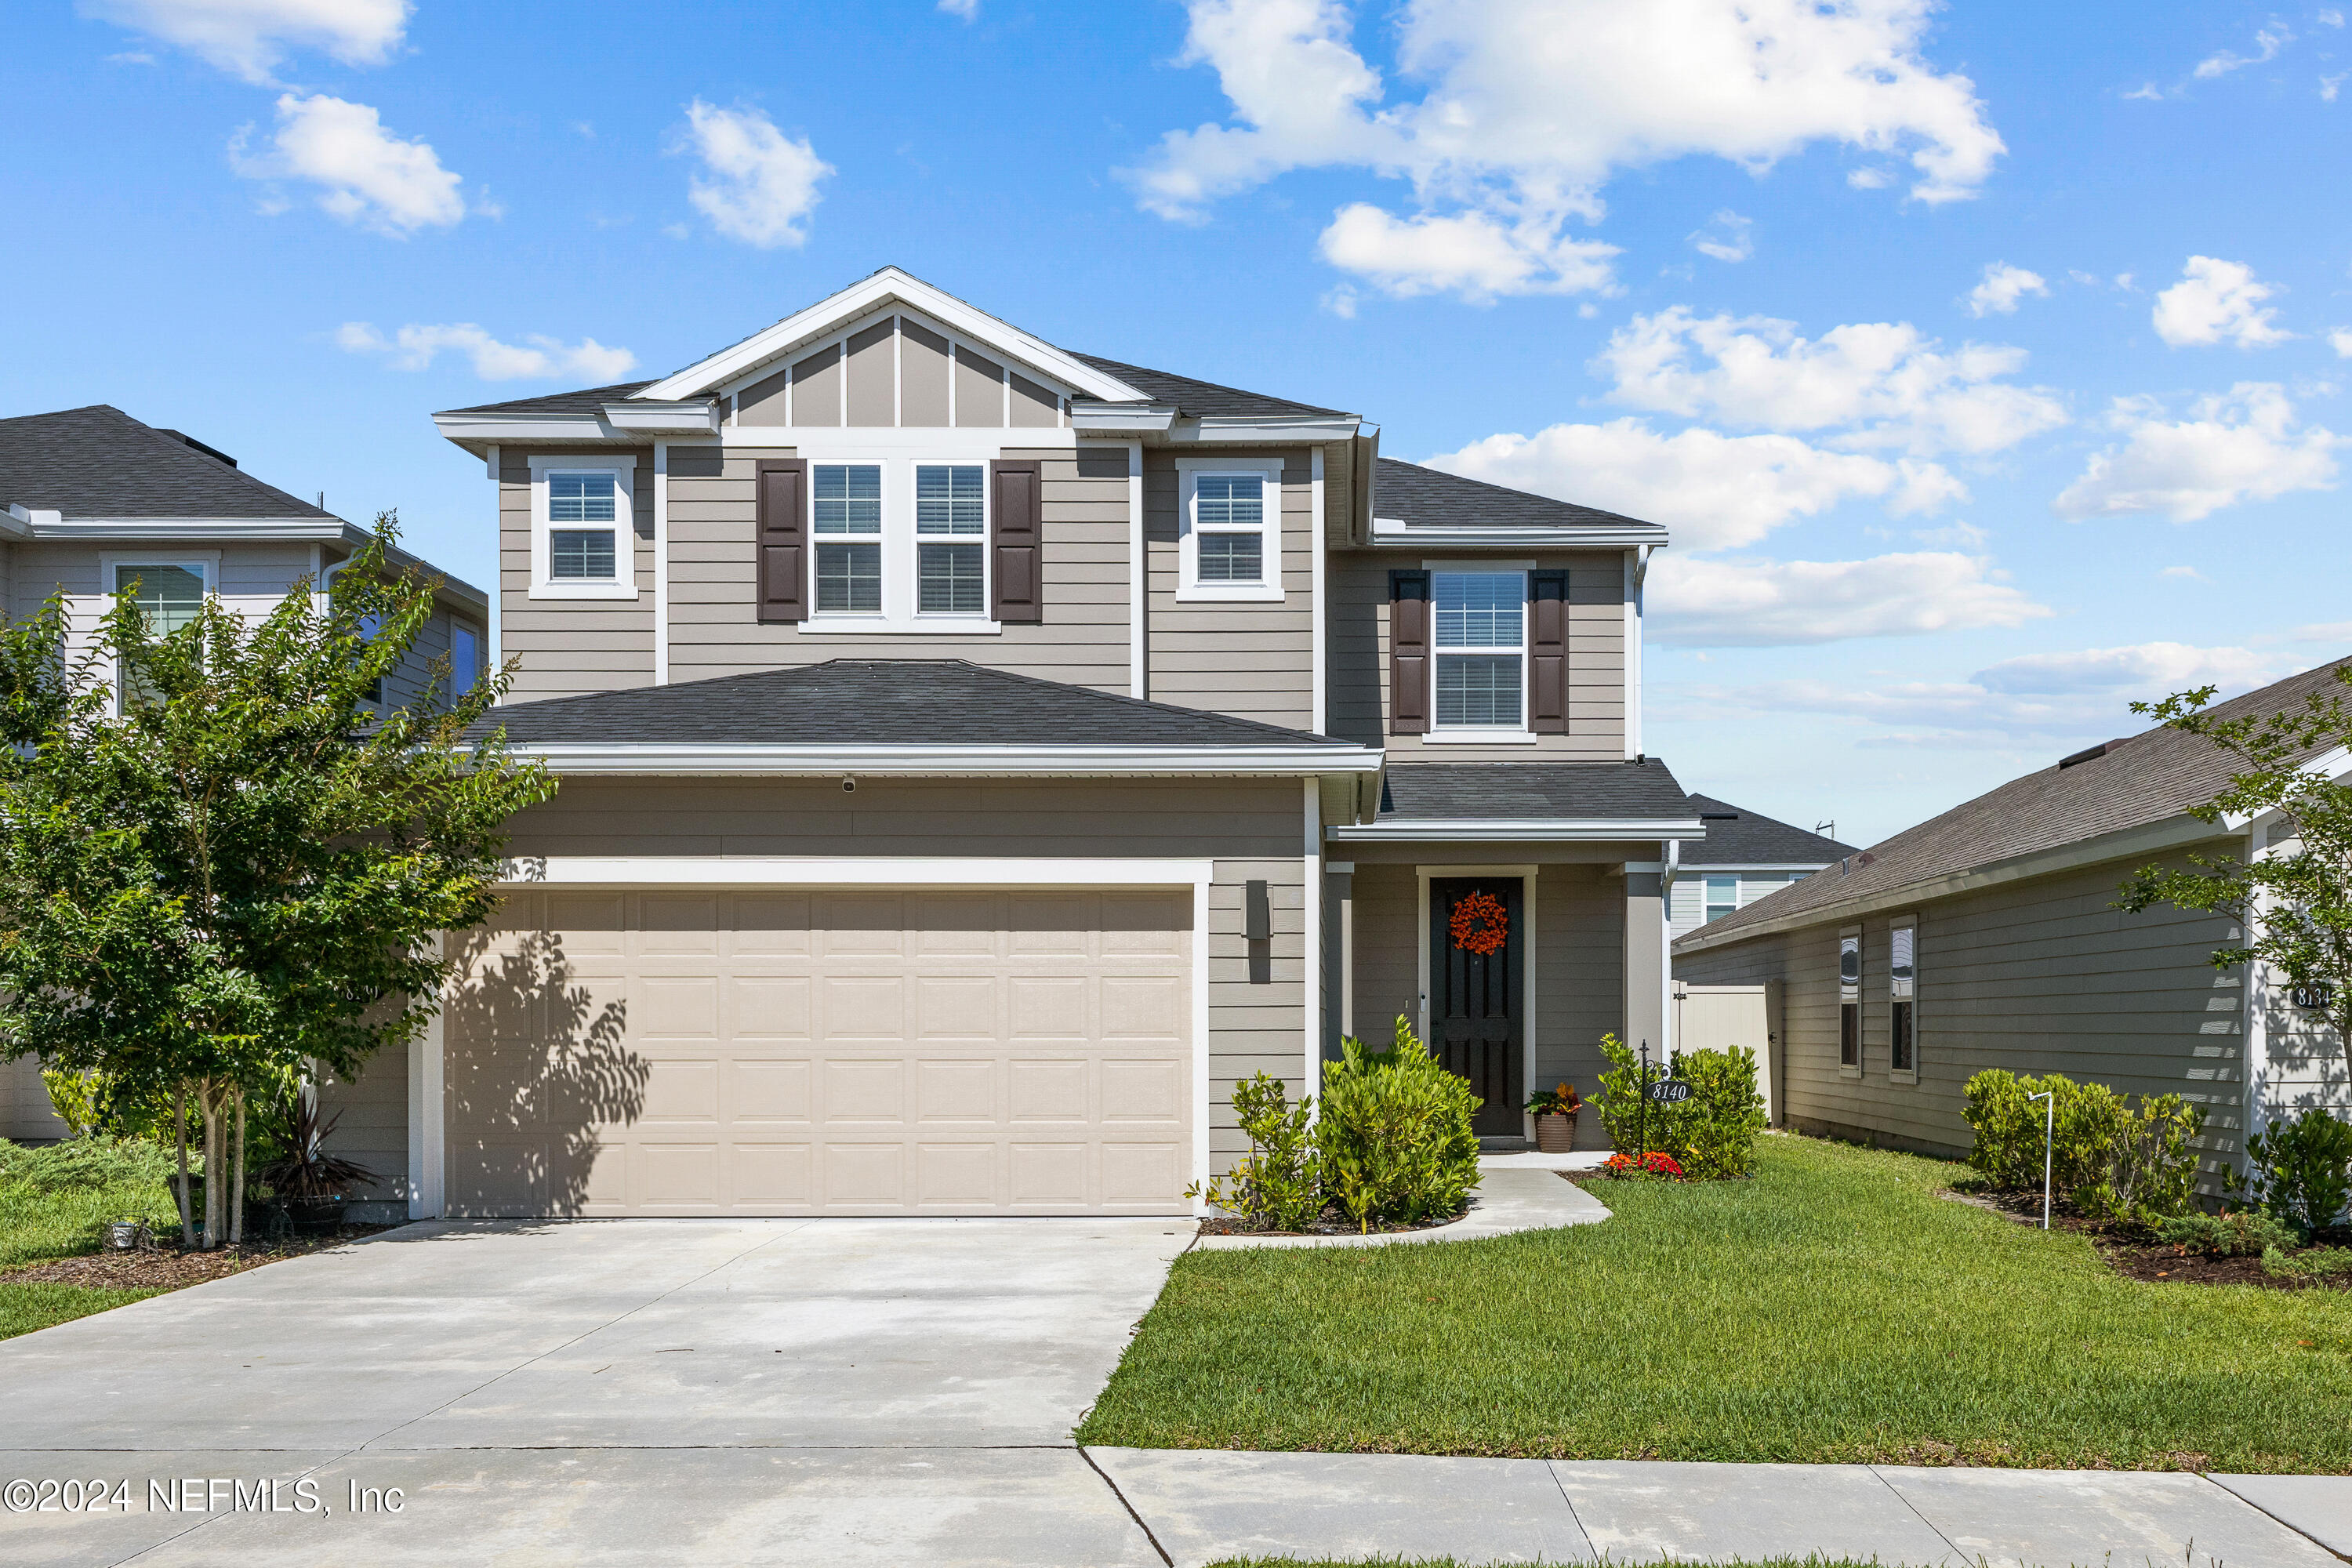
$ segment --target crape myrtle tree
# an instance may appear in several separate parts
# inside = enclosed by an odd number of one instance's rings
[[[184,626],[161,627],[127,586],[96,626],[74,629],[61,600],[0,627],[0,1053],[94,1077],[118,1108],[162,1109],[178,1127],[183,1239],[196,1243],[187,1189],[187,1106],[200,1112],[205,1158],[203,1246],[242,1239],[246,1100],[323,1068],[353,1076],[375,1052],[421,1036],[448,971],[436,934],[477,926],[492,913],[509,818],[554,793],[545,769],[509,758],[501,731],[467,739],[507,685],[506,671],[455,693],[446,658],[432,660],[428,690],[404,706],[377,701],[432,616],[436,582],[394,563],[394,516],[382,514],[373,542],[320,587],[303,583],[264,617],[242,616],[209,595]]]
[[[2227,915],[2238,923],[2242,939],[2211,953],[2211,963],[2223,970],[2259,959],[2314,997],[2326,995],[2325,1017],[2339,1042],[2352,1039],[2352,789],[2307,765],[2336,749],[2352,745],[2352,717],[2341,690],[2309,692],[2302,705],[2277,712],[2223,717],[2207,710],[2217,690],[2209,685],[2155,702],[2134,702],[2131,709],[2179,731],[2204,737],[2231,754],[2242,766],[2210,801],[2189,808],[2189,815],[2211,825],[2278,812],[2291,823],[2295,837],[2288,847],[2246,858],[2190,856],[2188,867],[2144,867],[2125,885],[2118,907],[2135,913],[2161,903],[2189,910]],[[2338,688],[2352,688],[2352,664],[2333,671]]]

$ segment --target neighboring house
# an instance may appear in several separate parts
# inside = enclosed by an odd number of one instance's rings
[[[1715,921],[1857,852],[1851,846],[1705,795],[1693,795],[1689,799],[1706,833],[1704,840],[1682,846],[1671,887],[1668,913],[1671,935],[1677,939],[1703,924]]]
[[[108,405],[0,419],[0,607],[13,618],[35,613],[51,595],[64,594],[72,632],[87,637],[117,589],[133,588],[155,625],[184,624],[208,594],[251,614],[267,613],[297,584],[319,581],[369,541],[369,532],[239,469],[235,458],[179,432],[150,426]],[[403,670],[384,684],[387,701],[408,701],[425,688],[427,660],[447,654],[469,679],[483,668],[490,604],[483,591],[445,576],[437,609]],[[58,1137],[65,1129],[53,1116],[34,1060],[0,1063],[0,1134],[13,1139]],[[362,1118],[353,1118],[345,1131],[360,1137]]]
[[[1763,986],[1777,1002],[1776,1102],[1796,1127],[1944,1154],[1965,1153],[1964,1084],[1980,1068],[2062,1073],[2136,1094],[2179,1093],[2206,1110],[2208,1173],[2236,1159],[2245,1135],[2275,1111],[2315,1103],[2347,1108],[2344,1049],[2263,973],[2215,969],[2210,955],[2239,940],[2234,921],[2162,907],[2135,916],[2115,908],[2122,885],[2138,867],[2205,856],[2259,856],[2292,832],[2272,818],[2210,826],[2186,814],[2227,785],[2231,758],[2201,737],[2161,728],[2073,753],[1679,938],[1673,946],[1675,981],[1695,987]],[[2307,693],[2336,689],[2329,665],[2218,705],[2218,713],[2265,713],[2300,706]],[[2340,750],[2316,762],[2333,772],[2348,765]]]
[[[431,1037],[335,1095],[409,1128],[405,1163],[381,1167],[412,1215],[1191,1213],[1186,1189],[1244,1150],[1229,1103],[1234,1082],[1264,1071],[1308,1094],[1343,1032],[1384,1043],[1402,1012],[1479,1089],[1481,1133],[1518,1140],[1527,1084],[1595,1076],[1604,1031],[1664,1043],[1667,979],[1662,883],[1668,847],[1703,830],[1663,763],[1643,756],[1639,710],[1642,580],[1663,528],[1379,458],[1377,428],[1349,414],[1065,351],[890,268],[664,379],[444,412],[437,427],[484,467],[500,533],[502,647],[520,664],[505,728],[562,776],[559,797],[516,820],[512,896],[498,929],[455,937],[465,969]]]

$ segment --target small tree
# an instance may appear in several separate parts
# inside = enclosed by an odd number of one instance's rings
[[[450,968],[434,945],[437,933],[477,926],[493,911],[508,818],[554,792],[545,770],[509,760],[501,732],[467,739],[506,686],[505,673],[451,696],[446,658],[417,701],[377,711],[374,700],[431,619],[436,583],[391,564],[394,518],[379,517],[376,539],[320,591],[302,584],[266,616],[251,621],[208,597],[187,626],[159,632],[127,590],[79,647],[59,599],[0,631],[0,1054],[38,1056],[45,1067],[95,1074],[122,1106],[196,1105],[206,1154],[203,1245],[241,1239],[246,1098],[320,1065],[350,1077],[377,1050],[420,1036]],[[186,1116],[178,1109],[183,1237],[195,1240],[187,1202]]]
[[[2207,738],[2243,765],[2210,801],[2189,808],[2189,815],[2210,825],[2279,812],[2292,824],[2295,836],[2291,850],[2239,858],[2190,855],[2189,868],[2146,866],[2125,885],[2116,907],[2136,913],[2161,903],[2193,911],[2223,914],[2238,922],[2242,939],[2211,953],[2214,967],[2227,969],[2259,960],[2283,974],[2290,985],[2326,998],[2324,1015],[2340,1042],[2352,1037],[2352,787],[2307,768],[2308,762],[2336,747],[2352,745],[2352,718],[2341,691],[2310,692],[2299,709],[2225,718],[2206,710],[2217,690],[2210,685],[2153,702],[2133,702],[2132,710],[2179,731]],[[2352,664],[2333,671],[2337,686],[2352,688]]]

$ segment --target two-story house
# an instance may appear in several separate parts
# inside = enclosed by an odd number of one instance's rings
[[[410,1158],[394,1176],[417,1215],[1189,1213],[1188,1187],[1244,1149],[1228,1101],[1235,1081],[1264,1070],[1307,1094],[1345,1032],[1384,1044],[1403,1014],[1482,1094],[1481,1133],[1519,1139],[1527,1085],[1594,1077],[1602,1033],[1664,1043],[1667,861],[1702,826],[1640,733],[1642,582],[1662,527],[1384,459],[1364,417],[1063,350],[890,268],[665,378],[436,415],[497,495],[503,650],[520,665],[505,731],[561,775],[558,797],[516,821],[514,882],[499,928],[454,938],[464,968],[431,1038],[339,1092],[408,1116]]]
[[[226,453],[177,431],[150,426],[110,405],[95,405],[0,420],[0,605],[12,619],[33,615],[53,595],[63,595],[71,637],[89,634],[118,591],[132,591],[154,625],[167,629],[190,619],[208,595],[242,614],[267,615],[297,585],[320,584],[370,541],[368,531],[253,477]],[[401,670],[383,684],[386,703],[414,702],[427,686],[429,660],[449,657],[455,681],[468,685],[484,671],[490,605],[485,592],[437,572],[436,608]],[[0,1137],[32,1140],[63,1136],[33,1058],[0,1064]],[[353,1112],[341,1129],[341,1139],[372,1165],[399,1168],[404,1116],[371,1125],[368,1112]]]

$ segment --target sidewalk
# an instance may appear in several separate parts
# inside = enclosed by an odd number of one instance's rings
[[[2352,1546],[2352,1478],[2197,1476],[2189,1473],[2001,1470],[1981,1468],[1522,1460],[1393,1456],[1093,1448],[1086,1452],[1175,1568],[1239,1558],[1451,1557],[1458,1563],[1714,1562],[1818,1554],[1884,1564],[2062,1568],[2337,1568]]]

